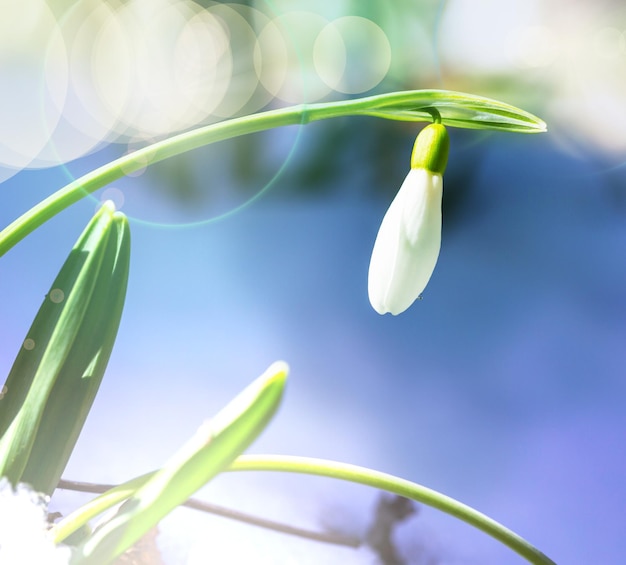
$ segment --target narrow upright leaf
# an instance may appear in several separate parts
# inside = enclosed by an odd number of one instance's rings
[[[28,482],[37,490],[51,494],[69,458],[101,380],[119,324],[125,294],[129,259],[129,234],[127,221],[123,215],[114,212],[113,204],[106,204],[98,211],[77,242],[50,289],[29,331],[5,384],[5,393],[0,402],[0,475],[5,475],[13,482]]]

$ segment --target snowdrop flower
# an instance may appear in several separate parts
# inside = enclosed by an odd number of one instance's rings
[[[69,548],[55,545],[47,530],[47,497],[34,492],[28,485],[20,484],[14,489],[6,478],[0,478],[0,562],[4,565],[31,565],[35,564],[56,565],[67,565],[71,555]]]
[[[441,242],[441,213],[443,182],[442,177],[448,159],[449,139],[445,127],[440,124],[431,124],[422,130],[416,139],[411,159],[411,169],[383,219],[375,242],[369,268],[368,287],[369,299],[374,309],[380,314],[390,313],[396,315],[407,309],[420,295],[429,281],[438,258]]]

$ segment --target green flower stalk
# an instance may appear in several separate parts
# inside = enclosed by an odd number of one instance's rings
[[[431,124],[422,130],[416,139],[411,160],[411,169],[383,219],[373,248],[368,277],[368,295],[373,308],[380,314],[390,313],[396,315],[404,311],[420,296],[430,279],[438,259],[441,243],[443,174],[448,160],[449,138],[445,127],[440,124]]]
[[[450,126],[475,129],[524,133],[538,133],[546,131],[546,124],[539,118],[523,110],[502,102],[466,93],[442,90],[418,90],[395,92],[349,100],[287,107],[227,120],[182,133],[158,142],[117,159],[77,179],[36,205],[0,232],[0,257],[28,234],[61,211],[90,193],[128,174],[163,160],[212,143],[252,133],[289,125],[303,125],[314,121],[349,116],[371,116],[386,119],[413,122],[431,122],[434,112],[440,117],[441,123]]]

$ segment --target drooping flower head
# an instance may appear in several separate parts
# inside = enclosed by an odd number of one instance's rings
[[[411,158],[411,169],[383,219],[375,242],[369,267],[368,286],[369,299],[374,309],[380,314],[390,313],[396,315],[404,311],[420,296],[430,279],[437,261],[441,244],[441,211],[443,184],[442,176],[447,163],[449,147],[449,138],[445,127],[440,124],[431,124],[423,129],[416,139]]]

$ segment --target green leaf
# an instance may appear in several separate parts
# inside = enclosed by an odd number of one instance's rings
[[[68,460],[93,401],[109,358],[121,316],[127,283],[130,248],[127,219],[108,203],[99,210],[80,237],[51,287],[29,331],[6,382],[6,392],[0,403],[0,475],[5,475],[13,482],[28,482],[37,490],[51,495]]]
[[[359,101],[359,105],[363,107],[360,113],[383,118],[407,121],[431,121],[440,119],[443,124],[455,127],[523,133],[539,133],[547,131],[545,122],[532,114],[511,105],[496,100],[465,93],[442,90],[419,90],[387,94],[365,98]]]
[[[250,445],[271,419],[281,401],[288,369],[284,363],[275,363],[260,377],[250,385],[211,420],[205,423],[197,432],[167,463],[132,494],[113,517],[95,530],[92,536],[76,549],[73,565],[97,565],[109,562],[130,547],[165,516],[188,498],[217,474],[228,467],[237,456]]]
[[[26,467],[20,480],[34,486],[36,490],[51,494],[61,477],[90,410],[100,385],[114,345],[124,306],[129,271],[130,253],[130,235],[127,217],[115,212],[99,274],[87,309],[70,351],[50,393]]]

